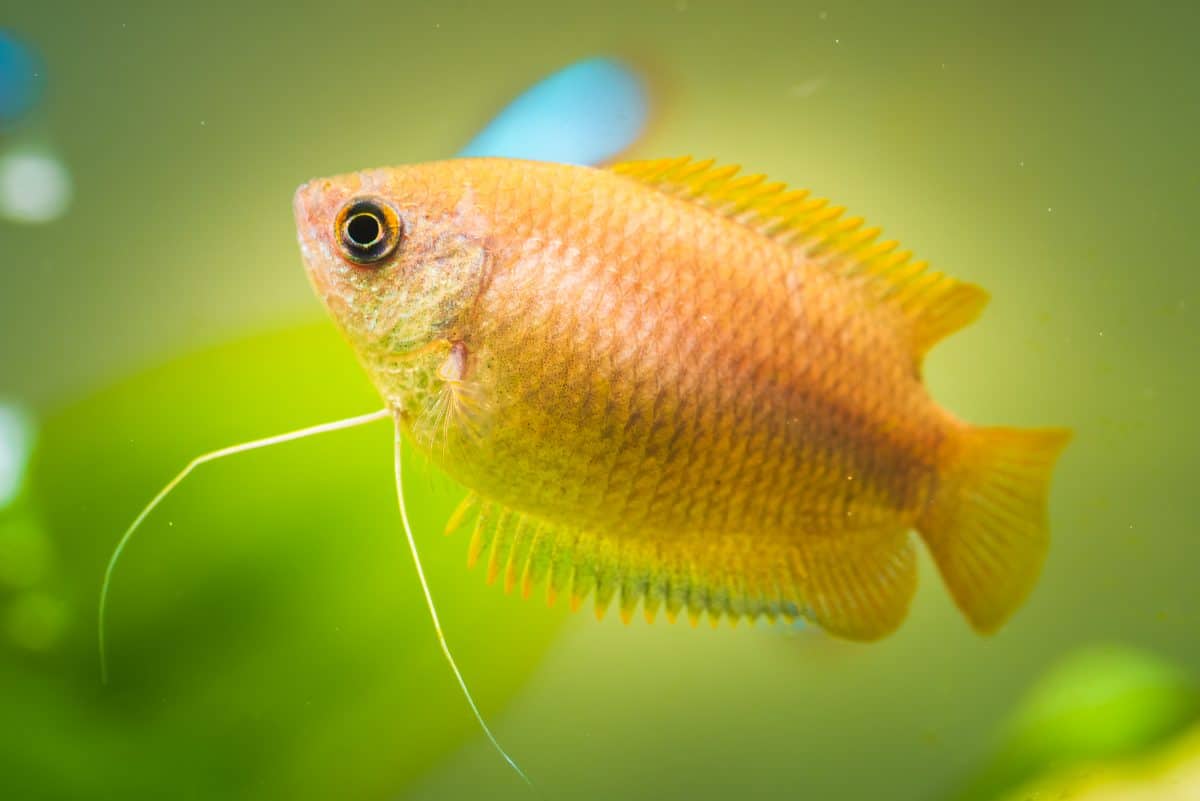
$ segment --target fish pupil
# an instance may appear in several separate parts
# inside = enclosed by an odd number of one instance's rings
[[[382,227],[378,218],[369,213],[361,213],[356,215],[347,222],[346,231],[349,240],[359,247],[367,248],[379,240],[382,235]]]

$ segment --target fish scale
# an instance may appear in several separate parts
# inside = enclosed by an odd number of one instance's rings
[[[912,528],[925,540],[955,601],[979,631],[993,631],[1009,617],[1032,588],[1048,544],[1046,506],[1051,469],[1069,435],[1060,429],[1024,430],[969,426],[936,405],[921,383],[921,360],[931,345],[976,318],[988,297],[981,289],[934,272],[841,206],[730,167],[683,158],[625,164],[604,170],[498,159],[469,159],[379,170],[313,182],[297,192],[297,222],[314,285],[416,446],[475,494],[458,518],[477,515],[468,561],[488,553],[488,580],[504,575],[506,591],[545,582],[549,601],[566,594],[577,608],[590,597],[598,615],[616,603],[627,621],[640,601],[646,616],[728,619],[806,615],[841,637],[874,640],[902,622],[917,583]],[[371,265],[341,263],[339,214],[361,202],[380,204],[399,220],[395,250]],[[448,358],[461,359],[456,396],[472,398],[470,427],[460,404],[442,404],[450,416],[444,426],[424,426]],[[371,331],[376,320],[389,320],[390,330]],[[400,361],[404,370],[375,367]]]

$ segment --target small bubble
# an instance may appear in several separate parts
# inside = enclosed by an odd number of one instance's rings
[[[828,11],[823,10],[818,13],[818,18],[823,21],[828,20]]]

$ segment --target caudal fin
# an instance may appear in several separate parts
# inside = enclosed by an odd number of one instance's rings
[[[1048,547],[1047,501],[1052,470],[1060,452],[1072,437],[1069,429],[1026,430],[1003,428],[966,428],[960,455],[944,474],[931,503],[917,525],[956,604],[979,633],[994,633],[1023,602],[1038,578]]]

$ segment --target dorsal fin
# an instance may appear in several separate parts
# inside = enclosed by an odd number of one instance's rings
[[[925,261],[913,261],[911,252],[899,251],[896,241],[877,241],[882,229],[864,226],[863,218],[843,216],[845,209],[820,198],[813,198],[808,190],[792,190],[759,174],[738,176],[739,166],[717,166],[713,159],[701,160],[685,157],[620,163],[610,170],[671,195],[703,206],[789,246],[802,249],[814,261],[845,277],[860,279],[871,296],[899,311],[911,326],[912,347],[918,362],[934,343],[973,321],[985,306],[989,296],[984,289],[928,269]]]

